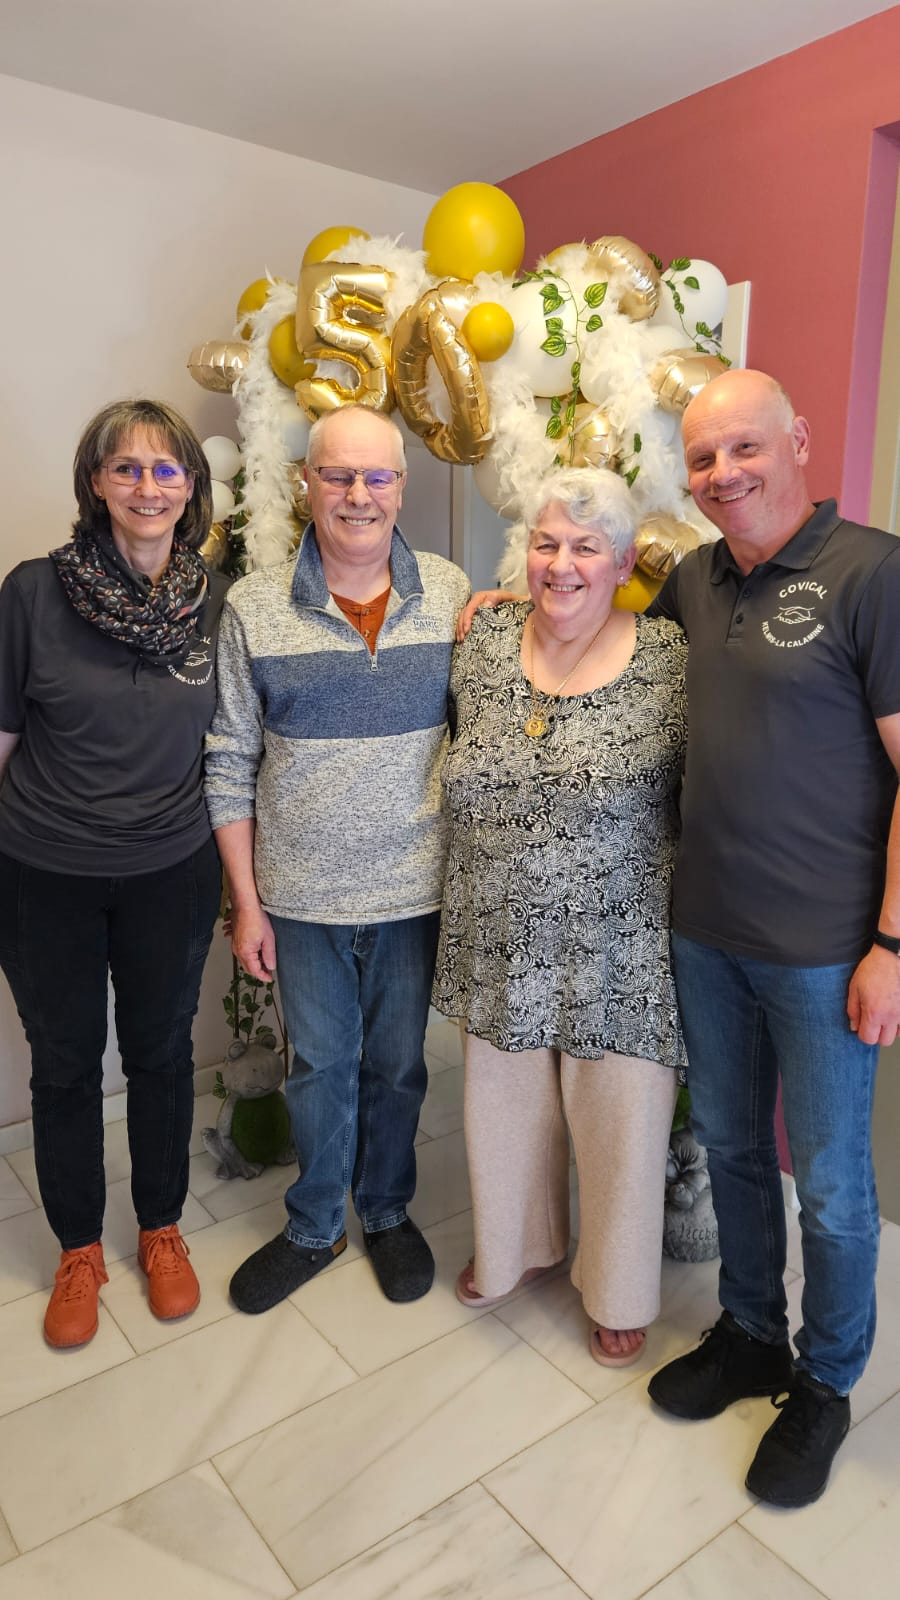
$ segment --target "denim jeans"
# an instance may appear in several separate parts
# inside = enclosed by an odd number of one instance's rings
[[[75,876],[38,870],[0,854],[0,958],[31,1048],[34,1145],[39,1188],[48,1220],[63,1249],[81,1248],[101,1238],[105,1203],[102,1104],[102,1058],[107,1036],[108,977],[112,976],[117,1034],[127,1088],[127,1125],[132,1167],[132,1195],[139,1227],[153,1229],[178,1222],[187,1190],[189,1146],[193,1112],[192,1022],[221,892],[221,870],[212,838],[193,855],[165,870],[121,878]]]
[[[688,1077],[695,1133],[706,1149],[720,1239],[720,1301],[746,1332],[773,1344],[787,1338],[784,1274],[786,1242],[783,1200],[774,1129],[777,1083],[781,1076],[784,1116],[799,1201],[804,1273],[801,1328],[795,1340],[801,1369],[845,1395],[862,1373],[873,1344],[879,1224],[870,1135],[878,1047],[864,1045],[850,1030],[845,1008],[854,963],[812,968],[791,967],[735,956],[674,934],[673,943],[675,974],[689,1062]]]
[[[326,1248],[343,1233],[347,1188],[366,1232],[379,1232],[403,1221],[416,1184],[415,1140],[419,1113],[427,1084],[424,1042],[436,952],[439,912],[419,917],[373,924],[326,925],[273,917],[279,984],[288,1035],[295,1051],[285,1089],[300,1171],[299,1179],[286,1191],[287,1238],[308,1248]]]

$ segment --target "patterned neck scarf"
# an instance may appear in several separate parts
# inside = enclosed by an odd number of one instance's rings
[[[110,534],[77,531],[71,542],[50,553],[67,597],[78,614],[102,632],[128,645],[147,661],[161,665],[180,665],[188,653],[197,615],[207,598],[208,577],[201,557],[175,535],[167,567],[155,584],[130,568],[117,549]]]

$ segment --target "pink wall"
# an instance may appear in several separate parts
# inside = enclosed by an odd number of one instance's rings
[[[867,518],[873,429],[900,142],[900,5],[890,10],[659,111],[503,181],[525,218],[529,253],[532,257],[572,239],[622,233],[665,259],[684,254],[715,261],[731,282],[749,279],[752,284],[748,363],[777,374],[812,423],[815,443],[809,481],[814,498],[839,493],[845,515]]]

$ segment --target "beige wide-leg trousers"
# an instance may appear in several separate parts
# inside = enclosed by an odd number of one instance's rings
[[[565,1257],[569,1242],[569,1127],[575,1152],[580,1204],[580,1236],[571,1276],[591,1320],[610,1329],[643,1329],[658,1316],[666,1157],[677,1089],[675,1070],[652,1062],[609,1053],[599,1060],[576,1059],[553,1049],[505,1053],[482,1039],[465,1034],[465,1134],[473,1201],[475,1244],[474,1282],[479,1293],[492,1298],[509,1292],[528,1269],[550,1266]]]

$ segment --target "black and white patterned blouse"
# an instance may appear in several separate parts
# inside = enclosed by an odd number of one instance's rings
[[[638,617],[634,656],[616,679],[591,693],[538,701],[539,709],[553,711],[550,729],[541,739],[528,738],[523,728],[531,710],[531,691],[520,664],[521,633],[531,603],[516,603],[478,612],[467,639],[455,649],[451,681],[458,728],[441,776],[452,831],[433,999],[440,1012],[465,1018],[470,1031],[505,1051],[552,1047],[581,1058],[599,1058],[607,1050],[679,1067],[685,1063],[668,948],[670,891],[678,822],[677,799],[686,731],[684,683],[686,640],[674,623]]]

